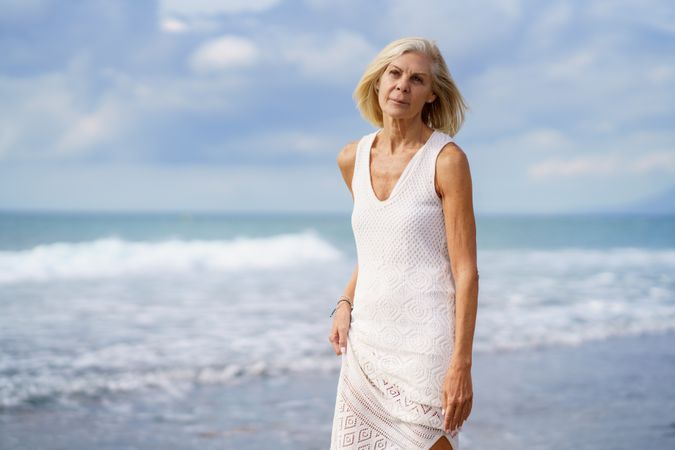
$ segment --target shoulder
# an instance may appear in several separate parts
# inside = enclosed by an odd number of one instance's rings
[[[356,151],[359,141],[353,141],[345,145],[338,154],[337,161],[342,176],[351,193],[352,190],[352,182],[354,171]]]
[[[347,171],[353,169],[356,155],[356,151],[359,141],[360,140],[355,140],[345,145],[339,152],[337,156],[337,161],[338,165],[342,171]]]
[[[471,182],[470,168],[468,158],[463,149],[453,141],[446,143],[439,153],[436,163],[436,167],[437,191],[442,195],[445,193],[470,188]]]
[[[462,148],[453,141],[446,143],[440,151],[437,158],[437,168],[444,172],[461,169],[463,167],[468,165],[468,157]]]

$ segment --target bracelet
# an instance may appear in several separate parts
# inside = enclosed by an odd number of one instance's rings
[[[344,301],[347,302],[350,306],[350,310],[353,310],[353,304],[351,300],[348,296],[344,295],[340,297],[336,305],[336,306],[332,312],[329,317],[333,317],[334,313],[335,313],[340,303]]]

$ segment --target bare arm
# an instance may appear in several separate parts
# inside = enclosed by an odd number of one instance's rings
[[[451,143],[439,156],[437,167],[437,182],[442,199],[449,255],[456,289],[455,297],[456,307],[455,339],[452,363],[457,366],[472,367],[472,346],[477,312],[478,282],[476,239],[476,230],[472,196],[472,183],[469,164],[465,153],[455,144]]]
[[[353,141],[345,146],[340,152],[337,157],[337,163],[340,169],[343,178],[353,198],[352,183],[357,144],[358,146],[358,141]],[[356,282],[358,275],[358,260],[356,266],[348,283],[343,293],[353,301],[354,297]]]
[[[356,283],[358,275],[358,261],[354,269],[350,279],[347,284],[342,294],[347,296],[354,301],[354,296]]]
[[[472,346],[477,312],[478,280],[475,219],[473,210],[471,174],[466,154],[454,143],[448,143],[439,156],[436,169],[437,181],[437,191],[441,195],[451,269],[455,282],[455,339],[451,361],[443,385],[443,399],[444,428],[448,431],[457,430],[468,417],[472,409],[473,393],[471,372],[472,360]]]
[[[346,353],[347,339],[351,322],[351,309],[347,307],[346,302],[338,303],[330,333],[328,338],[337,356]],[[337,162],[348,188],[354,198],[353,192],[351,186],[353,175],[355,157],[357,142],[352,142],[344,147],[340,152],[337,158]],[[344,290],[344,295],[348,296],[353,301],[358,275],[358,260],[356,266],[348,283]]]

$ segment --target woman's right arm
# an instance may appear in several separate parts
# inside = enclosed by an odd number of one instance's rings
[[[336,355],[342,355],[346,350],[347,342],[347,338],[351,321],[351,310],[345,302],[340,302],[335,312],[330,334],[329,339]],[[354,163],[358,141],[354,141],[346,145],[340,152],[337,158],[337,162],[345,182],[353,198],[354,198],[353,192],[351,187],[354,169]],[[354,296],[356,283],[358,276],[358,261],[351,277],[343,293],[354,302]]]

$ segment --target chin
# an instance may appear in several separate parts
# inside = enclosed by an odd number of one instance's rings
[[[383,115],[386,115],[394,119],[403,119],[410,118],[414,116],[414,114],[412,114],[408,111],[403,111],[399,110],[391,111],[383,110]]]

